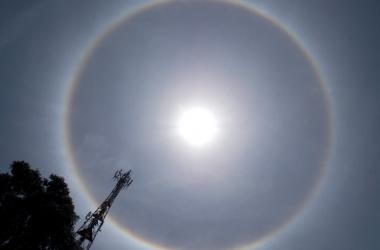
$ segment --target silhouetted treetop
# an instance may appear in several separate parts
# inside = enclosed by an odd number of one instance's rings
[[[8,250],[29,249],[37,250],[42,249],[63,250],[76,249],[73,231],[73,227],[77,216],[74,211],[74,206],[67,185],[62,177],[51,175],[48,179],[42,178],[38,170],[31,169],[28,163],[21,161],[15,161],[10,167],[10,173],[0,173],[0,249]]]

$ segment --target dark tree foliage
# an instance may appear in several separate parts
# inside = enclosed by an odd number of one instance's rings
[[[13,162],[10,168],[10,173],[4,173],[0,174],[0,250],[25,250],[30,249],[37,250],[41,249],[64,250],[76,249],[75,240],[73,236],[73,226],[77,217],[74,211],[74,206],[71,198],[69,194],[69,190],[63,178],[52,174],[48,179],[42,178],[39,172],[30,168],[29,164],[23,161]]]

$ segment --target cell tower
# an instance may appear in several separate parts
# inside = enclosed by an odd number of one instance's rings
[[[89,250],[96,236],[100,231],[106,217],[115,199],[121,190],[128,187],[132,184],[133,180],[131,177],[131,169],[127,172],[123,173],[123,170],[118,170],[114,175],[113,179],[117,182],[115,186],[111,192],[108,196],[98,208],[93,213],[89,212],[85,218],[85,220],[81,227],[77,230],[76,235],[78,245],[81,249],[85,250]]]

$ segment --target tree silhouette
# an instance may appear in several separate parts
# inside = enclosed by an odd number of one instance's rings
[[[31,249],[35,250],[44,249],[61,250],[77,249],[75,242],[73,231],[73,226],[77,217],[74,211],[74,206],[71,198],[69,194],[69,190],[63,178],[52,174],[48,179],[41,177],[40,173],[36,170],[31,169],[28,163],[21,161],[16,161],[10,167],[10,173],[4,173],[0,174],[0,250],[6,250]]]

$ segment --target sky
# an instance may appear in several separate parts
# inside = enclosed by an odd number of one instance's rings
[[[119,195],[91,249],[236,249],[281,250],[380,249],[379,227],[380,223],[380,172],[378,162],[380,158],[380,28],[380,4],[375,1],[303,1],[299,0],[235,1],[176,1],[171,3],[143,1],[92,0],[74,1],[6,1],[0,1],[0,167],[5,172],[13,160],[25,160],[46,176],[53,173],[63,176],[69,185],[77,213],[82,218],[108,195],[113,186],[112,175],[118,169],[133,169],[134,184]],[[191,146],[178,132],[178,121],[181,114],[194,107],[202,107],[211,112],[215,118],[218,128],[215,138],[206,145]]]

